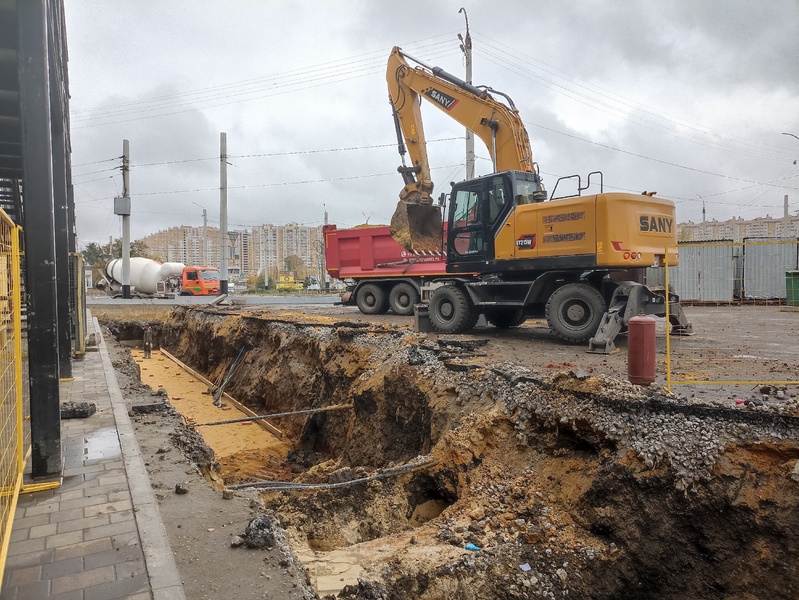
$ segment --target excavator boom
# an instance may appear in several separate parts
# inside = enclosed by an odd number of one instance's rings
[[[441,211],[432,201],[433,185],[427,153],[420,103],[423,98],[472,131],[484,142],[491,153],[494,171],[509,170],[535,172],[528,136],[517,110],[508,96],[489,88],[476,87],[436,67],[430,67],[402,52],[400,48],[395,47],[389,57],[386,76],[403,163],[399,170],[406,184],[400,193],[400,200],[391,222],[391,232],[394,239],[408,250],[417,251],[440,250],[442,241]],[[407,149],[412,165],[405,165],[404,153]],[[492,93],[505,98],[508,105],[494,99]],[[411,66],[409,60],[417,64]]]

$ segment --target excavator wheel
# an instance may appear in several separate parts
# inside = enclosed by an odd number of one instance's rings
[[[494,309],[485,311],[485,315],[487,322],[500,329],[505,329],[521,325],[527,319],[522,308],[511,308],[509,309]]]
[[[393,239],[407,250],[414,252],[440,252],[442,248],[443,231],[440,207],[429,204],[412,203],[400,200],[392,217],[390,225],[390,232]]]
[[[419,294],[413,285],[406,282],[402,282],[393,286],[389,294],[389,305],[391,309],[395,314],[405,316],[412,315],[414,311],[414,304],[418,303],[419,299]]]
[[[365,284],[356,290],[356,303],[360,311],[365,314],[384,314],[389,310],[388,298],[385,291],[377,285],[373,284]]]
[[[442,333],[461,333],[469,331],[475,326],[480,314],[472,304],[470,299],[463,289],[453,285],[448,285],[437,288],[432,294],[429,304],[429,318],[433,329]]]
[[[560,338],[568,342],[577,343],[583,343],[590,339],[596,332],[607,309],[606,302],[600,293],[594,288],[584,283],[571,283],[562,286],[553,292],[546,304],[546,318],[552,332]]]

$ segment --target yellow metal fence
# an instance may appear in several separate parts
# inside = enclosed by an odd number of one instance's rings
[[[679,265],[648,270],[647,284],[664,284],[676,294],[693,325],[695,335],[690,338],[671,335],[667,326],[666,343],[666,376],[668,389],[673,385],[750,386],[786,386],[799,384],[799,244],[796,239],[749,239],[742,242],[720,241],[679,244]]]
[[[6,213],[0,209],[0,510],[0,578],[5,567],[15,509],[22,485],[24,464],[23,393],[23,359],[21,309],[20,228],[13,223]]]

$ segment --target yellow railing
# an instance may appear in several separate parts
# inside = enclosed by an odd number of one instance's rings
[[[0,210],[0,578],[5,567],[16,505],[22,485],[24,464],[23,395],[23,358],[21,314],[20,228],[14,224],[4,211]]]

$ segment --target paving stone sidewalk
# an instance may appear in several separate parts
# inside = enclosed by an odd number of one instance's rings
[[[185,600],[184,592],[150,483],[105,344],[96,319],[88,318],[89,333],[95,333],[100,346],[88,350],[84,357],[73,359],[73,381],[62,381],[60,389],[61,401],[90,402],[97,404],[97,412],[89,418],[62,420],[61,431],[64,464],[62,485],[58,489],[21,495],[16,511],[0,600]]]

